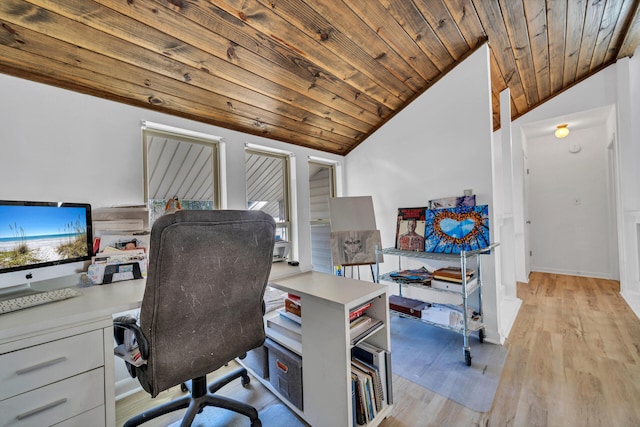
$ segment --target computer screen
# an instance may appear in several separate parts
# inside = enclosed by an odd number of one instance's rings
[[[73,274],[83,270],[85,260],[90,260],[92,255],[92,234],[91,205],[82,203],[38,202],[30,201],[0,201],[0,289],[11,287]]]

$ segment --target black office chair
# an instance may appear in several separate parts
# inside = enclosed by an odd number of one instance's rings
[[[176,410],[188,408],[180,426],[190,426],[196,415],[206,406],[221,407],[249,416],[252,427],[261,426],[256,409],[247,404],[214,394],[218,389],[236,378],[241,377],[243,386],[249,383],[247,371],[242,367],[207,387],[206,375],[263,344],[265,337],[263,318],[263,297],[271,268],[275,237],[275,222],[270,216],[258,211],[223,211],[181,211],[159,218],[152,227],[147,280],[141,308],[139,328],[131,319],[117,318],[113,323],[117,343],[122,343],[126,329],[135,335],[142,357],[148,363],[139,367],[127,363],[128,370],[154,398],[162,391],[191,380],[191,394],[151,409],[128,420],[125,427],[136,426],[149,420]]]

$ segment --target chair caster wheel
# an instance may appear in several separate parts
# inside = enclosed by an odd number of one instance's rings
[[[243,387],[247,387],[247,386],[250,382],[250,377],[246,374],[241,377],[241,384]],[[252,425],[253,427],[253,424]]]

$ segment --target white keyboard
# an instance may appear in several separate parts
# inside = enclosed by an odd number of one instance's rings
[[[52,302],[63,300],[81,295],[79,290],[72,288],[63,288],[61,289],[51,290],[5,300],[0,300],[0,314],[7,313],[26,308],[49,303]]]

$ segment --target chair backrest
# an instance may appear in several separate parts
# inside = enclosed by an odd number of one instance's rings
[[[151,235],[147,280],[140,316],[140,325],[149,343],[150,352],[146,375],[153,396],[164,390],[193,378],[206,375],[263,343],[265,338],[262,306],[264,293],[270,273],[275,239],[275,222],[270,216],[258,211],[192,211],[186,210],[163,216],[154,223]]]

